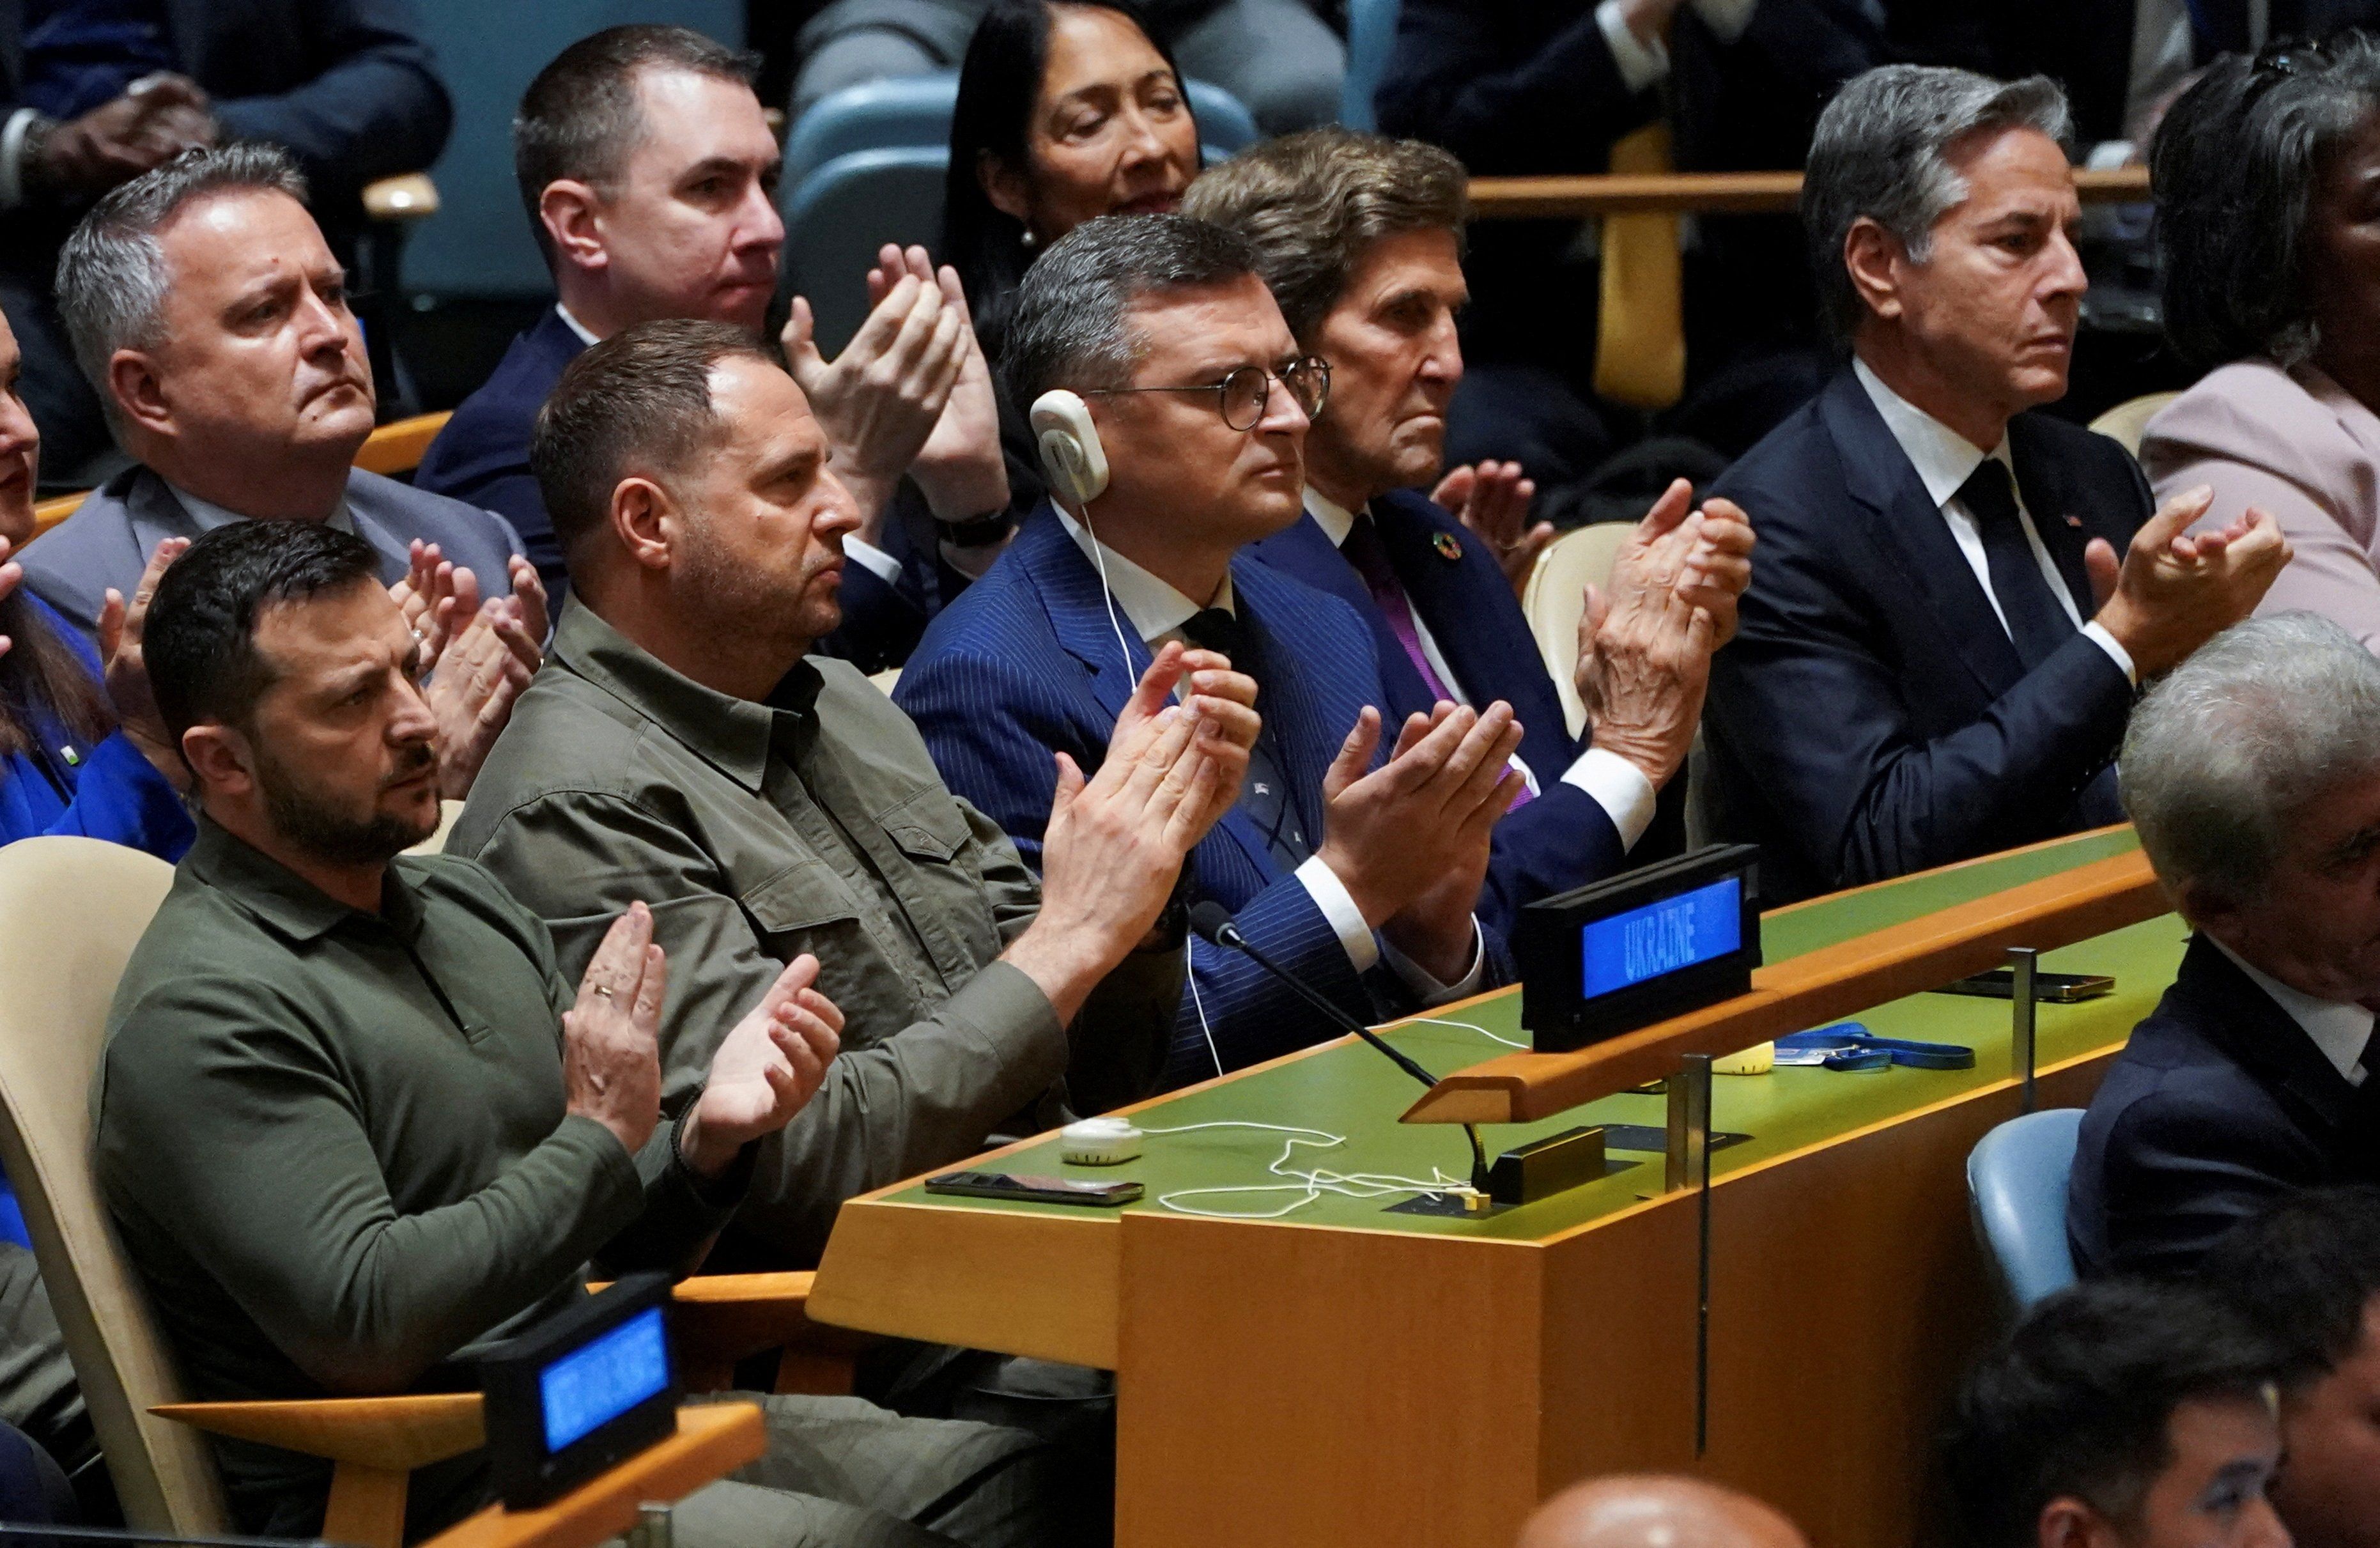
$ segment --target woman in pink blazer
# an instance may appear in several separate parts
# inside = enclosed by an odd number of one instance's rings
[[[2380,652],[2380,43],[2351,33],[2327,45],[2291,44],[2218,60],[2166,116],[2151,162],[2165,266],[2165,326],[2183,357],[2212,371],[2148,424],[2139,455],[2160,499],[2204,482],[2217,492],[2204,525],[2222,527],[2252,505],[2276,516],[2296,554],[2257,611],[2308,609],[2334,619]]]

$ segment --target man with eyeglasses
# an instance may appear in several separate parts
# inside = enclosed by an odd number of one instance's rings
[[[1301,351],[1239,236],[1185,216],[1089,221],[1050,248],[1028,272],[1014,302],[1002,369],[1031,416],[1053,493],[991,570],[929,628],[896,694],[922,732],[945,779],[1038,861],[1050,809],[1052,750],[1091,764],[1153,655],[1178,639],[1221,652],[1256,683],[1261,724],[1239,800],[1192,854],[1195,893],[1229,908],[1257,947],[1366,1022],[1471,991],[1500,977],[1500,944],[1473,920],[1495,823],[1523,786],[1510,762],[1523,734],[1509,704],[1440,705],[1383,727],[1386,695],[1370,628],[1349,604],[1256,562],[1241,551],[1300,518],[1307,427],[1329,399],[1330,367]],[[1245,958],[1197,942],[1164,1077],[1176,1085],[1311,1044],[1338,1030]]]

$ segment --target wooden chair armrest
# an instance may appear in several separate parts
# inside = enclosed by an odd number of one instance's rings
[[[367,185],[362,191],[362,202],[368,216],[376,221],[412,221],[436,214],[440,208],[440,195],[434,183],[426,172],[415,172],[378,179]]]
[[[366,471],[390,476],[415,470],[419,466],[430,445],[451,418],[451,411],[442,411],[389,421],[373,429],[355,457],[355,466]]]
[[[213,1433],[260,1443],[313,1457],[402,1473],[465,1453],[485,1444],[481,1396],[476,1392],[352,1398],[179,1404],[153,1407],[152,1413]]]

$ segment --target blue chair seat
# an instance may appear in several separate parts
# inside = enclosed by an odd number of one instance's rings
[[[2067,1194],[2082,1111],[2068,1108],[2035,1112],[1998,1125],[1985,1136],[1970,1154],[1966,1172],[1976,1235],[1998,1273],[2010,1303],[2020,1311],[2075,1281],[2076,1272],[2066,1233]]]

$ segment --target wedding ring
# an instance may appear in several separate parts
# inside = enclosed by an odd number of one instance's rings
[[[613,999],[614,992],[611,986],[596,986],[593,992],[597,996],[609,1000]]]

